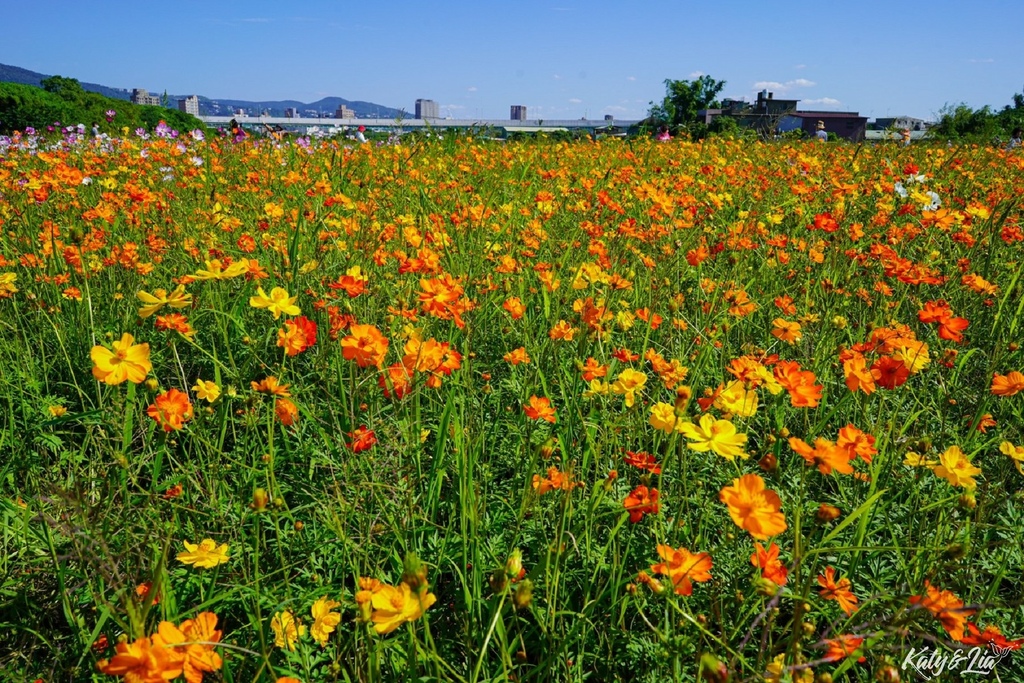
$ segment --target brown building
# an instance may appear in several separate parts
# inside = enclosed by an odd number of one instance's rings
[[[797,107],[799,100],[793,99],[775,99],[774,93],[762,90],[758,95],[755,103],[749,103],[744,100],[724,99],[722,108],[703,110],[698,113],[706,125],[719,116],[728,116],[734,118],[741,127],[753,129],[766,136],[798,129],[804,130],[810,137],[814,137],[818,120],[825,124],[825,131],[844,139],[859,141],[864,139],[868,119],[855,112],[812,111],[799,111]]]

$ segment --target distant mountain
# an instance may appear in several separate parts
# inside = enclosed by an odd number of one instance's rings
[[[0,82],[10,82],[41,87],[41,82],[50,76],[15,66],[0,64]],[[131,94],[130,90],[115,88],[92,83],[81,82],[82,88],[87,91],[95,92],[114,99],[130,100]]]
[[[396,118],[400,116],[408,119],[409,115],[398,109],[363,101],[352,101],[337,97],[328,97],[309,104],[293,100],[277,101],[251,101],[227,99],[221,99],[199,96],[201,115],[223,116],[234,115],[236,109],[243,109],[247,114],[255,116],[265,112],[271,116],[284,116],[287,108],[295,108],[300,115],[333,117],[339,105],[344,105],[355,112],[357,118]],[[50,76],[15,66],[0,64],[0,82],[10,82],[41,87],[41,82]],[[82,89],[116,99],[130,100],[131,90],[90,83],[81,82]],[[172,104],[187,95],[168,95],[168,99]],[[151,94],[160,94],[157,90]]]

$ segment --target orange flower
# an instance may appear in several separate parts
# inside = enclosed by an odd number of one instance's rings
[[[657,551],[663,562],[651,565],[651,571],[670,578],[675,588],[675,593],[684,596],[692,595],[692,582],[706,582],[712,578],[710,572],[712,561],[708,553],[692,553],[686,548],[674,549],[667,545],[658,544]]]
[[[654,488],[649,489],[645,485],[640,485],[627,495],[624,501],[624,507],[629,513],[630,522],[634,524],[640,522],[645,514],[659,514],[660,508],[658,501],[659,495],[658,490]]]
[[[998,396],[1012,396],[1024,390],[1024,374],[1017,371],[1012,371],[1005,375],[994,374],[991,386],[991,393]]]
[[[378,376],[378,385],[382,388],[384,393],[387,398],[392,398],[401,399],[408,393],[411,388],[412,373],[403,363],[391,365]]]
[[[376,327],[369,325],[353,325],[350,329],[350,335],[344,338],[341,343],[343,352],[343,357],[347,360],[355,360],[358,366],[362,368],[370,366],[381,367],[387,352],[389,342]]]
[[[853,469],[849,461],[855,456],[844,447],[838,447],[832,441],[818,437],[813,448],[801,439],[791,436],[788,441],[791,449],[805,459],[808,465],[816,466],[822,474],[827,475],[834,471],[843,474],[853,474]]]
[[[214,672],[222,667],[222,659],[213,647],[220,641],[222,633],[216,629],[217,616],[211,612],[202,612],[195,619],[182,622],[180,628],[167,621],[161,622],[158,630],[159,636],[154,636],[154,640],[158,637],[168,646],[174,648],[178,653],[184,652],[182,668],[187,683],[202,683],[204,672]]]
[[[775,492],[766,489],[764,480],[756,474],[747,474],[733,480],[732,486],[722,487],[719,495],[720,501],[728,506],[730,516],[736,525],[748,531],[755,539],[762,540],[782,533],[787,527],[784,515],[781,511],[781,500]]]
[[[605,377],[610,366],[600,364],[593,357],[588,358],[581,368],[584,381],[589,383],[593,380]]]
[[[269,376],[259,382],[251,381],[251,388],[255,391],[275,396],[284,397],[292,396],[288,390],[290,385],[286,385],[280,384],[277,378],[273,376]]]
[[[524,346],[518,348],[503,355],[504,360],[512,365],[527,364],[530,362],[530,358],[527,353]]]
[[[369,278],[362,271],[360,266],[356,265],[348,269],[345,275],[341,276],[334,282],[329,284],[328,287],[335,290],[344,290],[351,299],[357,297],[365,291]]]
[[[843,362],[843,368],[846,384],[849,390],[853,392],[860,390],[869,395],[875,391],[874,375],[866,364],[866,360],[863,355],[859,353],[855,353],[853,357]]]
[[[289,398],[278,398],[275,402],[275,415],[282,425],[286,426],[291,426],[298,420],[298,410],[295,404]]]
[[[825,599],[837,601],[841,609],[849,616],[856,610],[858,599],[851,591],[852,583],[847,577],[835,582],[835,569],[830,566],[825,569],[824,575],[819,575],[817,580],[822,589],[819,594]]]
[[[529,400],[529,405],[524,407],[524,411],[529,418],[535,420],[544,420],[551,423],[555,423],[556,419],[556,410],[550,405],[550,401],[547,397],[541,398],[532,395]]]
[[[505,301],[502,307],[510,314],[512,318],[517,320],[523,317],[525,311],[525,307],[519,297],[511,297]]]
[[[532,483],[533,488],[541,495],[554,490],[558,490],[571,491],[576,485],[567,474],[560,472],[556,467],[550,467],[547,471],[547,476],[543,478],[536,474],[533,476]]]
[[[994,624],[989,624],[983,631],[979,631],[978,627],[972,623],[968,623],[967,626],[970,635],[964,636],[960,642],[966,645],[986,646],[991,644],[1004,650],[1013,651],[1019,650],[1024,644],[1024,639],[1008,640],[1002,633],[999,627]]]
[[[183,429],[185,421],[190,420],[193,416],[193,408],[186,393],[180,391],[175,388],[171,389],[157,396],[154,403],[147,408],[147,414],[159,424],[165,432],[177,431]]]
[[[839,661],[848,657],[856,656],[860,645],[864,641],[864,637],[857,637],[850,634],[841,635],[836,639],[830,639],[825,641],[828,647],[827,651],[824,657],[825,661]],[[866,661],[866,657],[860,656],[857,661],[862,662]]]
[[[171,647],[165,647],[161,637],[157,635],[152,638],[139,638],[133,643],[118,643],[115,647],[115,655],[109,660],[100,660],[96,665],[100,672],[108,675],[124,677],[126,681],[142,683],[159,683],[179,677],[183,670],[184,654]]]
[[[776,379],[789,394],[792,405],[796,407],[805,407],[812,408],[818,406],[824,386],[815,384],[817,378],[813,372],[802,370],[796,361],[780,361],[773,370]]]
[[[878,385],[887,389],[894,389],[905,383],[909,377],[910,373],[904,362],[898,359],[887,356],[883,356],[875,361],[871,368],[871,372]]]
[[[565,320],[559,320],[553,328],[549,332],[549,337],[553,340],[559,340],[572,341],[574,335],[576,330],[569,325]]]
[[[365,426],[361,426],[354,431],[347,433],[351,440],[347,445],[354,453],[359,453],[367,450],[377,443],[374,431],[368,430]]]
[[[285,322],[284,328],[278,331],[277,346],[284,347],[287,356],[296,356],[316,343],[317,327],[315,323],[304,316],[300,316]]]
[[[791,322],[782,318],[778,318],[773,321],[773,327],[771,334],[781,340],[790,344],[794,344],[802,339],[801,325],[797,322]]]
[[[940,590],[932,585],[926,579],[925,584],[926,591],[925,595],[913,596],[909,599],[911,604],[917,604],[926,609],[934,616],[939,619],[943,627],[954,641],[958,642],[963,639],[967,618],[974,614],[977,610],[964,608],[964,603],[949,590]]]
[[[878,452],[875,446],[876,440],[874,436],[864,432],[852,424],[849,424],[839,430],[836,446],[848,450],[851,460],[858,456],[866,462],[870,464],[874,455]]]
[[[626,463],[643,470],[647,470],[654,474],[660,474],[663,470],[653,455],[645,452],[637,452],[627,451],[625,458]]]
[[[788,579],[788,570],[779,560],[780,549],[778,545],[772,542],[767,550],[759,543],[755,543],[755,553],[751,555],[750,560],[752,565],[761,569],[763,578],[773,582],[778,586],[782,586],[786,584]]]

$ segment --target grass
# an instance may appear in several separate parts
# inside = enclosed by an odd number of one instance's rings
[[[1020,370],[1021,155],[987,148],[634,141],[492,143],[461,137],[377,147],[180,138],[64,144],[21,136],[0,155],[0,497],[0,664],[11,680],[101,680],[116,650],[208,612],[217,617],[219,665],[199,678],[230,681],[565,681],[816,680],[891,680],[910,648],[952,649],[974,643],[965,622],[1020,638],[1024,473],[999,445],[1021,443],[1021,396],[993,394],[993,377]],[[756,541],[777,548],[788,578],[780,589],[752,564],[755,526],[735,523],[719,493],[743,475],[756,475],[779,497],[786,530]],[[144,381],[108,384],[93,377],[94,346],[110,347],[126,333],[150,347]],[[708,414],[746,436],[743,458],[727,459],[680,431],[651,424],[657,403],[681,426]],[[316,328],[316,342],[292,356],[276,343],[300,315],[250,305],[279,286]],[[856,351],[871,364],[898,357],[903,380],[870,393],[849,388],[845,363]],[[710,558],[709,577],[690,567],[658,575],[659,546]],[[172,388],[187,394],[191,410],[176,430],[150,416]],[[323,596],[336,601],[337,624],[322,646],[311,635],[313,604]],[[143,318],[138,291],[165,296],[181,283],[192,300]],[[177,556],[207,538],[230,558],[209,568],[190,567]],[[848,424],[875,440],[869,462],[834,444]],[[938,459],[956,445],[980,474],[942,478]],[[858,600],[848,615],[820,584],[829,566]],[[635,523],[624,501],[641,487],[659,497]],[[386,633],[387,599],[405,585],[407,610]],[[550,399],[555,422],[528,417],[531,396]],[[214,259],[248,266],[234,276],[204,277]],[[793,439],[829,441],[809,462],[794,451]],[[365,362],[347,347],[365,332],[370,325],[389,343],[367,338]],[[648,452],[661,471],[641,470],[626,461],[628,452]],[[622,373],[627,369],[645,374],[630,407]],[[1022,669],[1013,651],[995,669],[1007,681]],[[269,376],[288,386],[289,397],[252,388]],[[947,302],[943,321],[923,322],[927,302]],[[804,403],[790,372],[800,372],[818,398]],[[200,379],[217,384],[219,398],[204,401],[193,388]],[[307,629],[289,648],[285,612]],[[779,320],[799,323],[800,337],[785,342]],[[942,327],[957,317],[969,322],[960,339]],[[355,448],[359,427],[374,432],[372,446]],[[366,603],[371,579],[392,587]],[[504,356],[521,347],[530,360],[513,366]],[[606,368],[594,385],[583,378],[588,367]],[[931,464],[908,466],[908,452]]]

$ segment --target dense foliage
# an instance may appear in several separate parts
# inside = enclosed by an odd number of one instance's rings
[[[997,673],[1020,681],[1024,552],[1024,416],[1022,152],[991,148],[714,141],[490,142],[452,135],[400,145],[211,138],[163,131],[151,138],[0,138],[0,671],[16,680],[434,681],[754,681],[897,680],[909,648],[1002,650]]]
[[[88,130],[96,123],[102,133],[117,133],[125,128],[132,130],[141,127],[152,131],[161,121],[178,130],[205,129],[204,124],[195,117],[175,109],[157,106],[140,106],[83,90],[76,79],[54,76],[44,80],[42,89],[27,85],[0,82],[0,133],[8,134],[33,128],[43,130],[56,124],[67,126],[82,124]],[[115,112],[113,117],[107,112]]]

